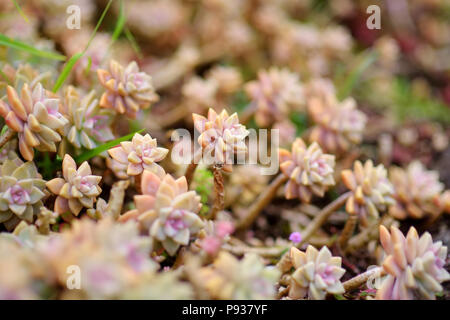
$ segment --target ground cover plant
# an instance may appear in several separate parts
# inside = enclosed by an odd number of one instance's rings
[[[448,246],[450,242],[450,62],[450,4],[445,1],[378,1],[374,7],[370,1],[268,0],[0,0],[0,299],[297,299],[379,300],[449,299]]]

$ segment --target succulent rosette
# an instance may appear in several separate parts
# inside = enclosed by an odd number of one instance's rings
[[[64,102],[62,108],[63,113],[69,121],[65,128],[64,138],[60,144],[59,151],[61,157],[67,152],[69,145],[79,151],[81,148],[92,149],[114,138],[113,134],[110,127],[113,119],[112,114],[109,110],[100,110],[98,103],[98,99],[95,98],[95,90],[81,98],[74,86],[69,86],[66,90],[64,96]]]
[[[186,100],[186,104],[188,108],[192,111],[201,112],[205,110],[210,106],[216,104],[216,96],[218,89],[218,84],[214,81],[206,79],[206,80],[200,77],[194,76],[187,82],[183,85],[182,90],[183,95]]]
[[[418,161],[414,161],[405,169],[394,167],[390,169],[389,174],[390,179],[394,187],[396,203],[389,208],[389,212],[395,219],[404,219],[408,217],[419,219],[429,215],[435,215],[439,214],[440,209],[437,203],[441,194],[444,189],[444,185],[439,180],[439,173],[436,171],[429,171]]]
[[[303,201],[309,203],[313,194],[322,198],[327,189],[335,184],[333,176],[335,161],[334,155],[324,154],[318,144],[313,142],[308,148],[301,138],[297,138],[292,145],[292,152],[284,149],[279,149],[280,164],[280,168],[283,173],[289,180],[285,188],[285,194],[287,199],[299,198]]]
[[[7,88],[8,103],[0,99],[0,115],[5,118],[6,123],[10,129],[18,132],[19,148],[21,155],[27,160],[31,161],[34,157],[34,148],[40,151],[47,151],[56,152],[56,142],[61,141],[61,134],[68,121],[58,110],[59,100],[50,96],[50,95],[39,82],[32,88],[27,84],[23,85],[20,95],[13,87],[9,86]]]
[[[61,214],[71,211],[70,212],[77,216],[83,208],[93,208],[93,206],[96,201],[97,196],[101,193],[101,189],[98,185],[102,177],[93,175],[90,166],[86,161],[82,163],[78,169],[76,163],[70,155],[66,154],[63,159],[62,166],[63,178],[55,178],[47,182],[46,185],[49,190],[57,196],[54,206],[54,211]]]
[[[363,132],[366,125],[367,119],[366,115],[357,109],[355,100],[352,98],[348,98],[341,102],[329,97],[324,96],[322,97],[313,97],[308,99],[308,111],[315,125],[310,133],[309,140],[318,142],[325,151],[334,153],[348,151],[350,147],[361,143],[363,136]]]
[[[200,144],[203,157],[209,164],[218,165],[222,166],[222,170],[230,172],[232,171],[233,158],[235,154],[241,155],[247,151],[245,139],[249,133],[245,126],[240,124],[236,113],[229,115],[225,109],[218,115],[213,109],[209,109],[207,117],[202,116],[194,113],[193,116],[194,126],[200,134],[198,138],[198,143]]]
[[[441,283],[450,280],[450,275],[444,267],[447,257],[447,247],[443,245],[441,241],[433,242],[431,235],[427,231],[419,238],[418,234],[415,228],[411,227],[405,237],[399,229],[392,226],[389,232],[384,226],[380,226],[380,240],[386,254],[382,267],[387,274],[377,292],[376,298],[382,300],[404,300],[421,299],[436,300],[436,294],[443,290]]]
[[[258,80],[253,81],[246,84],[245,89],[247,95],[251,98],[253,106],[255,109],[255,119],[257,124],[262,127],[267,127],[274,123],[282,120],[288,116],[291,111],[300,110],[304,107],[304,94],[302,85],[297,74],[293,73],[286,69],[271,68],[271,69],[258,72]]]
[[[154,239],[160,242],[170,255],[174,255],[181,245],[187,245],[193,235],[197,234],[204,225],[203,220],[199,217],[198,213],[201,207],[200,198],[195,191],[188,191],[187,181],[184,176],[175,180],[171,175],[159,176],[152,172],[148,171],[144,171],[141,182],[142,195],[138,195],[134,197],[136,207],[137,208],[124,214],[121,218],[122,221],[137,218]]]
[[[387,176],[387,172],[382,163],[374,167],[372,160],[367,160],[364,165],[359,161],[355,161],[353,170],[345,170],[341,172],[343,184],[352,192],[346,203],[346,211],[350,214],[357,214],[363,226],[368,226],[368,218],[378,219],[379,215],[379,211],[386,211],[390,205],[395,204],[394,193],[394,189]]]
[[[280,276],[280,272],[276,268],[265,266],[261,258],[255,254],[246,254],[242,260],[239,260],[229,253],[222,250],[211,266],[202,267],[199,271],[199,278],[207,291],[212,298],[219,299],[254,300],[261,299],[274,299],[276,294],[275,285]]]
[[[127,175],[139,175],[145,170],[155,172],[159,175],[165,171],[155,162],[162,161],[168,153],[168,149],[162,148],[157,146],[157,140],[153,138],[148,134],[143,136],[138,133],[136,133],[133,137],[131,142],[127,141],[121,142],[119,146],[113,148],[108,150],[109,155],[115,160],[121,164],[127,166]]]
[[[45,181],[41,179],[34,162],[28,162],[24,163],[17,159],[17,161],[7,160],[0,166],[0,221],[8,230],[12,229],[22,220],[32,223],[43,205],[42,200],[44,197]]]
[[[316,300],[323,300],[328,293],[333,294],[340,294],[344,292],[344,288],[340,280],[346,271],[341,266],[341,257],[333,257],[327,247],[322,247],[320,251],[309,244],[305,253],[294,247],[291,248],[290,253],[291,262],[295,270],[291,276],[291,280],[289,286],[289,297],[293,299],[301,299],[307,297]]]
[[[125,68],[115,61],[111,60],[108,70],[97,68],[98,77],[101,84],[106,90],[100,100],[100,106],[102,107],[116,110],[120,114],[125,114],[129,117],[135,119],[139,110],[148,108],[152,103],[157,102],[159,98],[153,87],[151,78],[148,74],[139,71],[139,68],[136,62],[132,62]]]

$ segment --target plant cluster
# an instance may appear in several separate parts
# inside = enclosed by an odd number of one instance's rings
[[[450,48],[449,24],[437,12],[450,9],[443,1],[413,1],[409,5],[420,32],[412,38],[414,29],[406,23],[401,34],[395,21],[380,34],[365,33],[365,20],[361,22],[364,1],[253,1],[231,0],[197,1],[167,0],[143,1],[39,0],[10,2],[0,0],[0,279],[0,299],[368,299],[440,299],[449,298],[447,255],[450,205],[449,152],[449,121],[450,81],[441,54]],[[66,28],[66,9],[70,4],[82,8],[81,29]],[[258,136],[256,151],[250,143],[252,128],[268,134]],[[193,133],[194,139],[181,139],[178,129]],[[277,163],[275,174],[264,174],[273,163]],[[237,159],[256,159],[255,163],[238,164]],[[261,157],[266,150],[270,164]]]

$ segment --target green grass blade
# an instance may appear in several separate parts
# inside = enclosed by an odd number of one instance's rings
[[[344,81],[343,85],[339,87],[338,94],[339,100],[342,100],[349,96],[355,86],[357,82],[361,77],[364,72],[377,60],[377,55],[375,52],[371,52],[365,56],[362,60],[350,73]]]
[[[124,0],[120,0],[120,11],[118,19],[114,30],[111,39],[111,45],[118,39],[122,32],[125,24],[126,19],[123,1]]]
[[[69,75],[77,61],[82,57],[89,47],[105,17],[107,12],[111,6],[112,0],[110,0],[102,13],[101,17],[98,21],[96,26],[83,52],[82,53],[78,53],[72,56],[68,61],[62,71],[55,84],[53,88],[53,92],[57,92],[61,87]],[[89,67],[90,69],[90,64]]]
[[[69,75],[71,71],[76,63],[83,55],[83,53],[80,53],[73,55],[69,60],[64,67],[55,84],[53,88],[53,92],[56,93],[61,87]]]
[[[87,151],[83,153],[77,157],[75,159],[77,163],[81,163],[90,159],[115,146],[119,144],[120,142],[130,140],[136,133],[140,133],[145,130],[143,129],[142,129],[138,131],[124,136],[114,140],[110,141],[95,148]]]
[[[26,22],[29,23],[29,19],[28,18],[23,11],[19,5],[16,0],[13,0],[15,6],[19,13]]]
[[[143,55],[142,56],[142,52],[137,42],[131,32],[128,28],[125,28],[124,32],[126,37],[129,41],[133,49],[139,58],[142,59]]]
[[[99,20],[98,21],[96,26],[84,50],[85,53],[87,49],[88,49],[98,30],[106,15],[106,14],[110,7],[112,3],[112,0],[109,0],[109,1],[103,12]]]
[[[63,55],[46,51],[40,50],[33,47],[20,41],[9,38],[3,34],[0,34],[0,46],[2,45],[8,47],[27,52],[35,56],[56,60],[63,61],[67,58]]]

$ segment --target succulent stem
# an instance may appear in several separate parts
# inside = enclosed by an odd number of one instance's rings
[[[214,167],[213,165],[214,187],[215,195],[214,204],[209,215],[211,219],[215,219],[218,212],[219,212],[224,209],[224,183],[223,176],[221,170],[221,166],[217,165],[215,165]]]
[[[348,218],[345,225],[339,238],[338,243],[341,249],[344,250],[347,246],[349,240],[353,234],[354,231],[358,221],[358,215],[356,214],[349,214]]]
[[[374,239],[378,239],[379,233],[379,225],[383,225],[389,228],[392,224],[394,220],[390,216],[385,215],[381,219],[379,223],[374,223],[363,230],[356,235],[350,238],[344,251],[348,253],[356,250],[360,248],[370,241]]]
[[[4,146],[4,145],[17,133],[9,128],[8,127],[4,134],[0,137],[0,148]]]
[[[302,234],[302,238],[301,242],[296,245],[299,247],[305,243],[323,224],[329,217],[333,213],[342,206],[343,206],[348,198],[351,194],[351,191],[343,194],[325,207],[323,208],[309,224]]]
[[[372,269],[371,269],[354,277],[343,283],[344,288],[346,293],[353,290],[356,289],[367,282],[373,275],[382,276],[384,272],[382,267],[377,267]]]
[[[258,247],[240,246],[236,246],[228,244],[224,244],[221,248],[232,253],[236,255],[243,255],[249,253],[254,253],[263,257],[272,258],[280,256],[280,254],[287,248],[281,247]]]
[[[196,162],[195,164],[193,160],[192,161],[187,168],[185,173],[185,177],[187,181],[188,186],[189,186],[192,180],[196,169],[198,164]]]
[[[275,196],[277,191],[289,178],[282,173],[278,175],[257,199],[248,210],[244,218],[240,222],[236,228],[244,229],[250,226],[255,220],[263,209]]]

